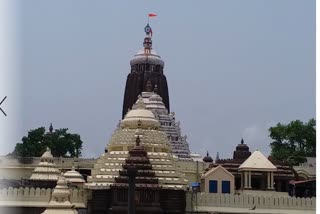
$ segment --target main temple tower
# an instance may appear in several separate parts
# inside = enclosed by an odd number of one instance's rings
[[[143,47],[133,58],[130,62],[131,72],[128,74],[125,88],[123,106],[122,117],[123,119],[125,115],[137,100],[139,94],[144,91],[147,81],[150,81],[152,86],[152,91],[156,84],[157,86],[159,95],[163,98],[164,104],[170,113],[169,104],[169,98],[168,87],[166,77],[163,73],[164,62],[161,58],[155,51],[152,47],[152,32],[151,28],[148,23],[145,29],[146,36],[143,43]]]

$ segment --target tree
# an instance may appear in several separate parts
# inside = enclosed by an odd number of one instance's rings
[[[306,123],[304,123],[299,120],[292,121],[286,125],[279,123],[275,126],[269,128],[270,136],[273,141],[270,143],[271,149],[271,155],[272,159],[284,163],[292,165],[297,165],[305,161],[307,157],[316,157],[316,123],[315,119],[311,119]]]
[[[81,155],[82,147],[82,142],[80,136],[81,135],[68,133],[68,128],[57,129],[53,131],[52,124],[46,134],[44,126],[30,131],[29,131],[27,136],[22,137],[22,143],[17,143],[14,150],[12,154],[16,156],[23,157],[40,157],[45,151],[48,146],[51,150],[53,156],[72,157],[78,157]]]

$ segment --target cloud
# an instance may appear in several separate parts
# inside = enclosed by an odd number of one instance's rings
[[[269,127],[268,124],[262,125],[255,124],[250,126],[249,126],[243,130],[243,137],[245,142],[249,147],[251,152],[257,150],[261,151],[264,155],[268,156],[270,153],[270,149],[269,144],[270,142],[268,130]]]

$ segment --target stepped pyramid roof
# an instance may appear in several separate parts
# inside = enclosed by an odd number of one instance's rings
[[[47,208],[42,214],[76,214],[78,213],[74,207],[75,207],[70,201],[71,192],[67,185],[67,182],[63,174],[61,174],[58,179],[57,184],[52,193],[52,196]]]
[[[276,171],[277,168],[259,151],[255,151],[247,160],[242,163],[239,167],[240,170],[247,170],[264,171]]]
[[[49,147],[47,147],[45,152],[43,154],[40,159],[40,163],[38,165],[33,171],[32,176],[31,174],[30,180],[52,181],[57,181],[60,174],[60,172],[58,168],[54,163],[53,158],[53,156]]]

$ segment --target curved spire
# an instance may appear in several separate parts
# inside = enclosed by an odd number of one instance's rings
[[[244,144],[244,141],[242,137],[241,142],[241,144]]]

